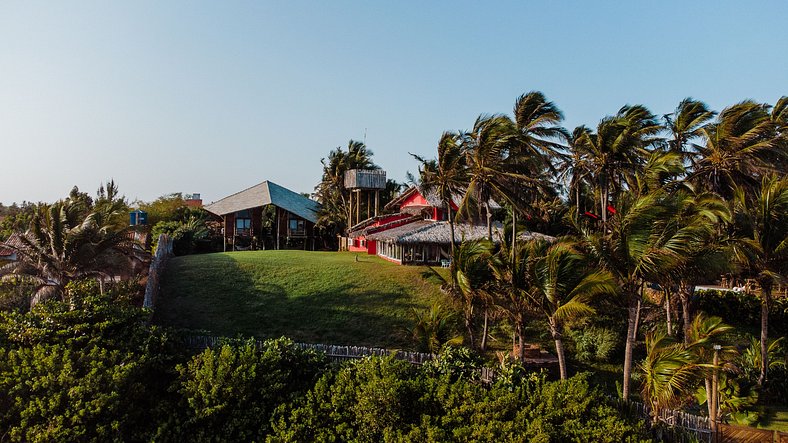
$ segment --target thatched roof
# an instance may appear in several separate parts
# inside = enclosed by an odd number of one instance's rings
[[[386,230],[369,234],[366,239],[372,240],[393,242],[399,244],[411,244],[428,243],[446,245],[451,244],[451,233],[449,223],[444,221],[436,221],[423,220]],[[455,237],[457,241],[487,239],[487,225],[476,225],[460,223],[455,225]],[[496,222],[493,226],[493,242],[499,242],[503,235],[503,226]],[[524,240],[535,238],[553,239],[543,234],[528,232],[520,233],[520,238]]]
[[[207,211],[220,216],[240,211],[272,204],[313,223],[317,222],[317,212],[320,207],[319,203],[274,183],[268,181],[259,184],[219,200],[204,207]]]

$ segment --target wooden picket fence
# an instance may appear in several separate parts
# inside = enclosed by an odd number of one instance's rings
[[[421,365],[434,358],[434,354],[370,347],[321,344],[295,343],[296,346],[302,349],[309,349],[323,353],[332,361],[339,362],[372,356],[385,357],[393,355],[397,359],[403,360],[416,365]],[[187,346],[193,349],[202,349],[215,347],[228,342],[227,337],[198,335],[191,335],[184,337],[184,341]],[[263,347],[264,341],[256,340],[255,343],[257,347]]]
[[[665,431],[671,435],[661,435],[663,441],[669,441],[678,443],[698,441],[711,443],[715,441],[709,418],[669,409],[662,409],[658,416],[658,421],[667,426]],[[643,420],[647,423],[652,423],[653,417],[651,409],[649,406],[639,402],[629,400],[625,400],[617,397],[609,397],[618,406],[621,411],[625,413]]]

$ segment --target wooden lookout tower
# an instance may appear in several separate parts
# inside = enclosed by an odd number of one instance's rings
[[[366,219],[378,215],[380,196],[380,191],[385,189],[386,185],[386,172],[382,170],[358,169],[353,169],[345,172],[344,181],[345,188],[350,190],[350,214],[349,226],[353,226],[361,221],[361,208],[365,193],[366,195]],[[373,204],[373,193],[374,195],[374,207]]]

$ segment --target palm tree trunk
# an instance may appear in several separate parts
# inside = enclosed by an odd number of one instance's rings
[[[517,230],[516,226],[517,222],[516,212],[513,206],[512,208],[512,250],[511,252],[512,260],[514,260],[517,235]]]
[[[491,243],[493,241],[492,234],[492,227],[491,223],[492,215],[489,205],[489,201],[485,203],[485,204],[487,223],[488,239]]]
[[[558,359],[559,364],[560,378],[563,380],[567,379],[567,374],[565,358],[565,353],[563,344],[562,339],[562,335],[560,331],[560,326],[552,319],[548,320],[552,337],[554,339],[556,348],[556,352]]]
[[[760,337],[761,353],[761,365],[758,385],[761,386],[767,381],[768,377],[768,322],[769,312],[771,305],[771,288],[767,285],[762,285],[761,288],[762,299],[761,312],[761,333]]]
[[[524,361],[524,338],[523,334],[524,324],[522,317],[517,322],[516,333],[517,331],[517,337],[519,344],[519,348],[517,349],[517,353],[519,361],[522,362]]]
[[[637,332],[638,312],[637,297],[629,296],[632,297],[629,303],[628,310],[627,332],[625,344],[624,366],[623,369],[624,374],[622,395],[625,400],[628,399],[630,390],[630,382],[632,365],[633,349]]]
[[[603,226],[606,226],[607,218],[607,208],[609,196],[607,179],[603,176],[601,180],[600,200],[601,206],[601,214]]]
[[[451,256],[453,260],[456,244],[456,240],[455,231],[452,213],[451,202],[447,202],[447,210],[448,220],[450,228],[451,242]]]
[[[471,349],[475,347],[475,341],[473,331],[473,327],[471,317],[472,319],[472,313],[470,316],[468,315],[465,316],[465,324]]]
[[[488,327],[489,311],[487,307],[484,308],[484,313],[483,328],[481,341],[480,346],[480,351],[482,352],[486,351],[486,347],[488,331]]]
[[[664,290],[665,302],[666,320],[667,332],[669,336],[673,336],[673,329],[671,312],[670,295],[670,290],[666,288]]]
[[[704,379],[705,386],[708,415],[711,420],[714,413],[714,400],[712,396],[712,382],[710,378],[706,377]],[[714,426],[714,424],[711,425]]]
[[[679,287],[679,294],[682,307],[684,343],[688,344],[688,337],[691,326],[692,313],[691,312],[690,298],[694,289],[693,287],[682,283]]]

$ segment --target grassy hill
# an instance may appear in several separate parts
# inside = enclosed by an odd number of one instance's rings
[[[157,301],[154,321],[159,324],[183,328],[206,330],[213,334],[232,336],[240,334],[265,338],[286,335],[298,341],[375,346],[404,347],[410,343],[403,331],[413,320],[412,310],[427,307],[435,300],[446,300],[440,289],[440,274],[447,278],[446,270],[424,267],[398,266],[373,256],[350,253],[291,251],[251,251],[184,256],[171,259],[162,280],[162,290]]]

